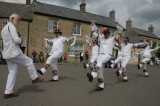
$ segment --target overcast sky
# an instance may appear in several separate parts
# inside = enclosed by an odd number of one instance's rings
[[[148,26],[152,23],[155,29],[155,35],[156,33],[159,37],[160,35],[160,0],[85,0],[86,4],[86,12],[88,12],[104,16],[109,16],[109,13],[113,8],[116,12],[116,19],[121,25],[125,27],[126,19],[127,21],[130,16],[132,21],[133,27],[134,27],[146,30],[148,30]],[[37,1],[51,4],[65,7],[74,9],[79,10],[79,4],[83,1],[81,0],[39,0]],[[26,0],[0,0],[1,1],[12,2],[21,3],[25,3]]]

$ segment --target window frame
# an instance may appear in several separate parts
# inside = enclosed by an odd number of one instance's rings
[[[48,32],[51,33],[54,28],[57,28],[58,30],[59,26],[59,20],[57,19],[49,19],[48,22]],[[49,21],[53,22],[52,23],[51,25],[52,29],[49,29]],[[56,22],[57,22],[57,25],[53,24]]]
[[[83,43],[78,43],[78,49],[76,49],[75,50],[75,46],[76,44],[73,46],[74,48],[72,51],[76,51],[77,50],[79,52],[80,51],[84,51],[84,44]],[[70,48],[68,51],[68,56],[73,57],[75,57],[74,53],[73,55],[69,54],[70,52]],[[80,49],[79,50],[80,44],[82,44],[82,49]]]
[[[81,36],[81,24],[79,23],[73,23],[73,27],[72,31],[73,35],[77,36]],[[79,30],[79,35],[78,33],[75,33],[74,29],[75,30],[77,31],[75,32],[78,32],[77,30]],[[74,25],[76,25],[76,28],[74,28]],[[77,27],[77,25],[79,25],[79,29]]]
[[[10,21],[7,19],[3,19],[2,22],[2,28]],[[5,23],[5,24],[4,25],[4,23]]]

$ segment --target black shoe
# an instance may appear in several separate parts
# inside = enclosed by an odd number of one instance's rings
[[[150,77],[148,75],[144,75],[144,77]]]
[[[36,70],[39,74],[43,75],[42,71],[38,69]]]
[[[103,88],[99,87],[94,90],[96,91],[103,91],[105,89]]]
[[[139,63],[137,66],[138,69],[140,69]]]
[[[119,77],[120,74],[119,71],[116,71],[117,78],[118,77]]]
[[[87,68],[85,63],[83,63],[84,69],[86,69]]]
[[[144,68],[143,71],[143,72],[147,72]]]
[[[122,82],[128,82],[128,80],[127,79],[123,79]]]
[[[92,77],[91,73],[87,73],[87,75],[89,82],[92,82],[93,80],[93,75]]]
[[[55,82],[59,80],[57,80],[51,79],[50,82]]]

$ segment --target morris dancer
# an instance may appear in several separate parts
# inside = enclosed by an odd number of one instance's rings
[[[53,77],[50,81],[58,81],[59,77],[59,76],[57,68],[57,63],[58,59],[62,57],[64,50],[64,45],[65,43],[70,41],[70,40],[74,39],[73,43],[69,46],[73,46],[75,44],[76,38],[75,36],[70,38],[62,37],[61,34],[62,36],[62,32],[58,29],[57,28],[54,32],[55,36],[55,38],[51,40],[47,39],[44,40],[47,41],[49,43],[53,43],[52,49],[50,54],[52,55],[50,56],[49,56],[44,67],[39,70],[36,71],[42,75],[45,73],[47,68],[51,65],[52,69]]]
[[[97,59],[97,63],[95,68],[94,70],[96,71],[97,75],[97,79],[99,84],[97,88],[94,90],[98,91],[102,91],[104,88],[104,83],[103,68],[103,64],[107,62],[111,59],[111,57],[114,45],[116,41],[117,40],[118,40],[120,35],[112,36],[110,36],[110,32],[109,28],[105,27],[103,30],[102,35],[98,36],[99,44],[100,45],[99,54]],[[91,73],[87,73],[87,78],[88,76],[89,81],[92,81],[94,77]]]
[[[32,80],[32,83],[36,83],[41,82],[45,79],[38,77],[35,67],[33,63],[33,60],[25,55],[21,50],[19,46],[20,43],[21,45],[22,40],[19,38],[16,27],[17,27],[19,22],[20,16],[17,14],[13,14],[9,17],[9,21],[6,26],[4,26],[1,33],[3,44],[3,51],[2,53],[3,57],[6,61],[8,65],[8,68],[9,72],[6,87],[5,91],[4,98],[8,98],[20,96],[18,94],[13,92],[13,88],[15,84],[18,71],[18,64],[20,64],[27,67],[27,69]]]
[[[91,49],[92,47],[91,57],[90,62],[91,63],[86,65],[87,68],[90,67],[91,74],[95,77],[97,77],[97,73],[96,72],[95,73],[93,69],[96,63],[98,55],[99,50],[99,46],[96,44],[98,44],[97,40],[93,40],[91,45],[87,39],[86,40],[86,41],[90,47]],[[93,81],[89,79],[90,83],[91,82]],[[89,75],[89,74],[90,73],[86,74]],[[85,65],[85,64],[84,63],[84,65]]]
[[[121,61],[121,68],[116,72],[117,76],[117,77],[122,74],[123,78],[123,82],[127,82],[128,80],[126,67],[131,57],[131,51],[132,47],[138,47],[139,45],[143,45],[146,43],[139,43],[133,44],[129,43],[129,38],[127,37],[124,38],[124,42],[125,43],[121,44],[120,49],[121,47],[121,58],[120,56],[119,60],[114,60],[117,61]],[[113,64],[112,64],[113,66],[116,62]]]
[[[148,63],[151,59],[151,52],[152,52],[159,49],[160,47],[156,47],[155,49],[151,49],[150,45],[149,40],[146,40],[147,44],[146,42],[145,48],[141,53],[142,58],[142,62],[139,64],[138,65],[138,69],[139,69],[143,66],[144,77],[148,77],[147,66],[147,61]]]

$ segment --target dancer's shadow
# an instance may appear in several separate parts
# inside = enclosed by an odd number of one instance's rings
[[[140,74],[136,74],[136,77],[144,77],[144,75]]]
[[[56,82],[55,83],[60,81],[65,80],[77,81],[77,79],[71,77],[65,76],[59,76],[59,80],[58,81],[54,81],[51,82]],[[45,83],[50,83],[51,81],[49,80],[47,81],[43,82]]]
[[[94,94],[92,93],[102,92],[100,91],[96,91],[96,89],[98,86],[98,84],[95,84],[95,89],[93,89],[87,93],[90,94]],[[105,87],[109,85],[105,83],[104,89],[105,88],[107,88]]]
[[[77,81],[77,79],[71,77],[65,76],[60,76],[59,80],[60,78],[60,80],[64,80],[68,79],[73,81]]]
[[[39,85],[26,85],[24,86],[23,87],[18,89],[17,93],[20,93],[18,94],[25,92],[32,92],[30,91],[39,92],[43,92],[47,90],[41,89],[40,90]]]

